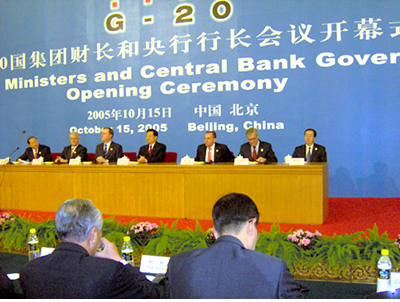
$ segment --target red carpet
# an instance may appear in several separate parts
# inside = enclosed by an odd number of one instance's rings
[[[332,236],[335,234],[354,233],[360,231],[366,232],[368,229],[372,229],[375,222],[379,230],[380,235],[386,231],[390,239],[396,239],[400,233],[400,229],[397,225],[396,221],[400,216],[400,198],[329,198],[329,217],[323,225],[287,224],[280,224],[281,231],[288,232],[286,231],[301,229],[313,232],[317,230],[325,236]],[[160,224],[160,221],[169,226],[177,219],[166,218],[136,217],[116,216],[115,219],[120,222],[125,223],[129,222],[133,220],[137,222],[143,221]],[[30,214],[32,219],[40,221],[40,218],[45,219],[51,218],[54,219],[56,213],[42,212],[33,212],[10,210],[14,214],[28,217]],[[194,229],[196,224],[196,220],[180,219],[176,228],[185,229],[189,228]],[[203,230],[210,228],[213,224],[211,220],[198,220]],[[272,223],[260,223],[258,228],[260,231],[264,230],[269,231]],[[307,212],[305,208],[305,216]]]

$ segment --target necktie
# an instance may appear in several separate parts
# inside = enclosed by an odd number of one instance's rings
[[[308,147],[307,158],[307,162],[310,162],[311,151],[311,147]]]
[[[73,156],[74,151],[74,147],[71,146],[71,151],[70,158],[74,157]]]
[[[208,162],[210,163],[212,161],[211,148],[210,146],[208,149]]]
[[[36,148],[34,151],[34,158],[37,159],[38,157],[38,151]]]
[[[152,151],[152,145],[150,145],[149,154],[149,159],[150,159]]]
[[[252,160],[255,161],[256,161],[257,157],[256,148],[257,147],[253,146],[253,151]]]
[[[107,152],[107,144],[104,144],[103,156],[105,156]]]

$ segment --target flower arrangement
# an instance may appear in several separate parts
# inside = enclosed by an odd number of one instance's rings
[[[15,216],[12,214],[7,212],[3,212],[0,217],[0,231],[2,231],[4,226],[4,230],[8,230],[6,229],[10,228],[9,223],[5,223],[8,221],[15,222]],[[0,211],[1,213],[1,209]]]
[[[400,250],[400,234],[399,234],[397,239],[395,241],[395,245],[397,245],[397,246]]]
[[[208,247],[212,245],[216,240],[214,233],[214,229],[212,228],[211,228],[207,230],[207,235],[205,239],[205,241]]]
[[[311,249],[320,238],[322,235],[318,230],[314,233],[308,231],[304,231],[300,229],[287,236],[288,240],[296,244],[306,250],[307,250]]]
[[[131,238],[132,243],[136,243],[139,246],[146,246],[151,238],[153,238],[156,233],[157,233],[158,226],[156,223],[152,223],[145,221],[147,222],[140,222],[131,226],[131,227],[127,232],[127,236],[128,234]]]

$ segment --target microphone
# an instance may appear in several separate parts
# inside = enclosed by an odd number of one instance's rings
[[[15,153],[19,148],[18,146],[14,151],[14,149],[15,147],[18,142],[23,134],[27,132],[24,129],[19,136],[11,150],[11,151],[8,157],[10,160],[9,162],[11,162],[11,155]]]

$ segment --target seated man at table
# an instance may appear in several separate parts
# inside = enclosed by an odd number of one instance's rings
[[[48,299],[52,298],[63,299],[89,298],[94,299],[125,298],[159,298],[159,292],[154,287],[138,269],[133,267],[122,259],[115,245],[104,238],[101,238],[103,221],[101,213],[91,201],[82,199],[73,199],[65,202],[57,211],[55,221],[57,233],[61,241],[52,254],[27,262],[20,271],[20,283],[26,298],[31,299]],[[100,246],[104,247],[103,251],[98,251]]]
[[[158,133],[156,130],[152,129],[148,129],[146,133],[146,140],[148,144],[146,145],[141,146],[138,155],[139,157],[138,162],[143,163],[145,163],[164,162],[166,151],[166,145],[165,145],[161,143],[157,142],[158,137]]]
[[[239,154],[253,162],[264,163],[276,162],[278,161],[272,148],[271,144],[267,142],[260,141],[258,137],[258,132],[256,128],[250,127],[245,134],[248,140],[248,143],[243,144],[240,149]]]
[[[217,138],[216,132],[212,131],[207,131],[204,137],[204,144],[198,146],[195,161],[202,161],[206,163],[230,162],[234,162],[234,157],[232,153],[229,149],[227,145],[223,144],[216,143],[216,136]]]
[[[321,145],[314,143],[317,134],[316,130],[312,129],[306,129],[304,133],[305,144],[296,147],[293,153],[292,158],[304,158],[306,162],[327,162],[327,155],[325,147]]]
[[[103,127],[101,135],[101,139],[103,143],[97,145],[95,152],[95,163],[105,164],[111,162],[117,163],[118,159],[123,157],[123,150],[122,146],[112,141],[114,133],[112,128],[107,127]]]
[[[259,218],[259,213],[256,205],[247,195],[236,193],[231,193],[219,199],[213,207],[212,213],[214,224],[214,233],[217,240],[208,248],[200,248],[172,256],[169,262],[166,277],[164,296],[168,298],[187,299],[260,299],[291,298],[302,298],[299,284],[295,281],[286,264],[283,260],[254,251],[258,237],[257,226]]]
[[[50,161],[52,162],[53,160],[51,156],[51,152],[50,147],[49,147],[45,145],[40,145],[37,140],[36,137],[32,136],[27,139],[27,142],[29,146],[25,151],[18,159],[24,161],[28,160],[31,162],[35,159],[41,158],[42,156],[44,161]]]
[[[55,162],[58,163],[68,163],[71,158],[73,159],[79,157],[77,156],[81,157],[81,162],[87,161],[87,148],[79,144],[80,140],[80,138],[79,133],[75,132],[71,132],[69,136],[70,141],[71,145],[69,146],[64,147],[64,148],[61,154],[56,158]]]

